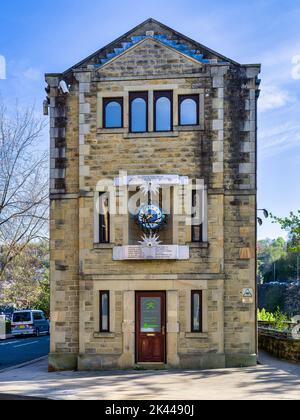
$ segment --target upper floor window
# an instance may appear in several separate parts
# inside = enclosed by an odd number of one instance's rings
[[[201,222],[201,196],[200,191],[196,190],[192,190],[192,206],[193,210],[192,221],[192,230],[191,234],[192,238],[192,242],[198,243],[202,243],[203,241],[203,225]]]
[[[179,96],[179,125],[183,126],[186,125],[199,125],[199,95],[181,95],[183,96]]]
[[[135,92],[130,94],[130,131],[133,133],[140,133],[148,131],[148,92]]]
[[[109,197],[108,193],[100,193],[99,210],[100,211],[99,218],[99,243],[102,244],[106,244],[110,243],[110,223],[109,202]]]
[[[103,119],[104,123],[104,128],[122,128],[123,126],[123,99],[121,98],[115,98],[113,99],[104,99],[103,107],[104,113]]]
[[[172,91],[166,91],[162,92],[154,92],[154,130],[158,132],[167,131],[172,131],[173,121],[172,115],[173,109],[173,95]]]

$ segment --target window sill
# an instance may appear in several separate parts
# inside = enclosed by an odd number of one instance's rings
[[[94,338],[115,338],[115,333],[107,333],[95,332],[94,334]]]
[[[113,244],[94,244],[93,247],[94,249],[98,250],[113,249],[115,245]]]
[[[186,333],[185,336],[186,339],[208,339],[208,333]]]
[[[200,243],[194,242],[190,242],[192,243],[188,243],[187,246],[188,246],[192,249],[195,248],[208,249],[209,247],[209,243],[207,242]]]
[[[204,127],[200,125],[187,125],[183,126],[180,126],[173,128],[180,132],[193,131],[204,131]]]
[[[168,137],[170,138],[179,137],[180,132],[191,132],[204,131],[204,127],[200,126],[180,126],[176,127],[171,131],[157,132],[153,131],[153,132],[132,133],[128,132],[128,129],[122,128],[109,129],[103,128],[97,128],[97,134],[123,134],[123,139],[142,138],[157,138]]]
[[[169,138],[167,137],[171,138],[178,137],[179,135],[178,131],[168,131],[164,132],[155,132],[135,133],[124,133],[124,139],[139,138]]]
[[[126,132],[126,129],[124,128],[98,128],[97,131],[98,134],[109,134],[122,133]]]

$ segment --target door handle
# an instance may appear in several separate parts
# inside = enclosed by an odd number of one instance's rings
[[[165,326],[163,326],[162,329],[162,335],[165,336]]]
[[[155,337],[155,334],[147,334],[147,337]]]

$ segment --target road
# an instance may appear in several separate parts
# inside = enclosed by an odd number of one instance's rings
[[[37,338],[36,337],[30,338],[22,338],[0,341],[0,371],[4,369],[18,365],[41,357],[47,355],[49,352],[50,340],[48,336],[44,336]]]

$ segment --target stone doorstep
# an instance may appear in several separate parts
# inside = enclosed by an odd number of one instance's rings
[[[168,369],[168,365],[167,365],[163,363],[153,363],[149,362],[151,363],[139,363],[135,364],[134,369],[137,370],[151,370],[163,370]]]

